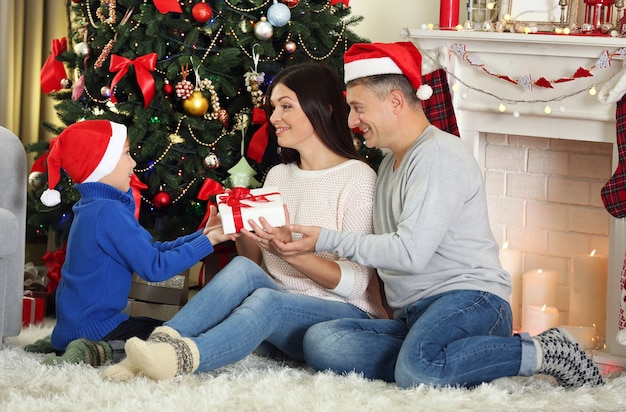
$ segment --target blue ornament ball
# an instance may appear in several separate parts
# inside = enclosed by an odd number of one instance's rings
[[[271,5],[267,13],[267,18],[270,24],[275,27],[282,27],[286,25],[290,21],[291,17],[291,12],[288,6],[282,3],[276,3]]]

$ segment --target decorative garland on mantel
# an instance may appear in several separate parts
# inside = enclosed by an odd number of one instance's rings
[[[617,58],[626,59],[626,47],[619,49],[612,53],[605,50],[595,64],[589,68],[579,67],[572,75],[555,79],[549,79],[544,76],[540,76],[537,80],[532,80],[532,74],[527,74],[516,78],[490,70],[483,62],[469,54],[466,50],[466,46],[462,44],[452,44],[450,50],[462,60],[466,61],[473,66],[479,68],[489,75],[509,82],[514,84],[523,86],[527,91],[532,91],[533,85],[538,87],[547,88],[554,88],[553,85],[568,82],[579,78],[592,77],[591,71],[597,68],[609,68],[612,60]]]

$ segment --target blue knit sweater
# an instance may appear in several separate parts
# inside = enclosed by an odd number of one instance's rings
[[[134,215],[135,206],[131,190],[125,193],[107,184],[95,182],[76,185],[82,197],[73,207],[74,217],[68,240],[65,264],[62,268],[62,278],[56,293],[56,321],[51,340],[52,346],[58,350],[64,350],[70,341],[80,338],[100,340],[124,321],[128,319],[128,315],[121,312],[126,308],[133,272],[148,281],[163,281],[187,269],[213,252],[213,247],[208,238],[199,231],[170,242],[153,242],[151,234],[138,223]]]

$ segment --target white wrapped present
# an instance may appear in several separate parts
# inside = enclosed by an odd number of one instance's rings
[[[232,189],[229,193],[217,195],[218,208],[222,223],[223,229],[225,234],[237,233],[243,228],[249,230],[253,230],[247,221],[251,219],[260,225],[259,218],[263,217],[268,221],[271,226],[278,227],[286,225],[282,199],[278,189],[274,187],[268,187],[256,189],[250,189],[237,187]]]

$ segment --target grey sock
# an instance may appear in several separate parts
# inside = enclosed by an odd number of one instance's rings
[[[537,351],[541,357],[541,366],[536,372],[550,375],[556,378],[560,385],[567,387],[579,387],[585,385],[596,386],[604,384],[603,380],[597,367],[592,360],[579,345],[567,333],[556,328],[552,328],[532,338],[540,344],[541,352]]]

